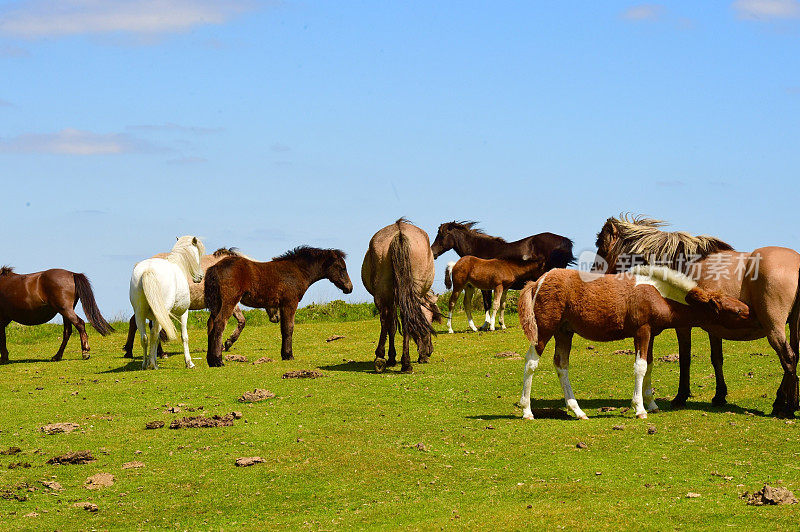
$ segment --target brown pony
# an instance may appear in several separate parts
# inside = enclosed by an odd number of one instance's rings
[[[471,256],[487,259],[538,260],[544,261],[545,269],[564,268],[575,262],[572,239],[548,232],[536,234],[513,242],[508,242],[502,238],[488,235],[483,231],[475,227],[478,222],[470,221],[442,223],[438,229],[437,235],[431,247],[434,259],[452,248],[460,257]],[[492,301],[491,290],[482,290],[486,322],[479,328],[483,330],[488,329],[490,325],[489,311]]]
[[[504,320],[505,303],[508,289],[521,289],[526,282],[538,279],[545,271],[545,262],[540,257],[525,261],[508,259],[483,259],[471,256],[465,256],[455,262],[448,263],[445,273],[445,287],[452,290],[449,302],[448,327],[448,333],[454,333],[451,325],[453,308],[457,302],[461,291],[465,291],[464,307],[469,326],[473,331],[477,331],[472,318],[472,299],[475,289],[494,291],[493,308],[489,329],[494,331],[497,312],[500,308],[500,324],[502,329],[506,329]]]
[[[793,417],[798,407],[798,385],[797,368],[800,331],[800,254],[793,250],[782,247],[763,247],[750,252],[736,252],[727,244],[712,237],[696,237],[680,232],[666,232],[659,229],[665,222],[639,217],[633,219],[623,215],[618,218],[609,218],[597,236],[598,255],[607,261],[611,272],[620,270],[621,257],[637,255],[672,263],[695,279],[701,288],[720,291],[729,296],[738,298],[749,305],[754,316],[750,327],[732,329],[713,322],[702,327],[709,333],[712,363],[716,377],[716,393],[712,402],[717,405],[726,403],[727,388],[723,373],[722,339],[735,340],[751,340],[766,337],[779,358],[784,372],[773,406],[773,415],[780,417]],[[678,393],[671,403],[676,406],[683,406],[690,394],[691,327],[676,328],[679,346],[680,366],[680,379]],[[787,322],[790,330],[789,341],[786,337]]]
[[[210,367],[224,366],[221,356],[222,337],[226,324],[234,309],[240,302],[247,306],[265,309],[273,322],[277,322],[279,312],[282,340],[281,355],[283,360],[293,359],[292,340],[295,313],[299,302],[311,284],[326,278],[348,295],[353,289],[345,264],[345,253],[337,249],[323,249],[300,246],[268,262],[257,262],[241,256],[226,257],[206,270],[205,285],[205,301],[210,313],[208,324],[208,341],[207,362]]]
[[[188,310],[201,310],[206,308],[204,290],[205,279],[196,283],[188,276],[190,295],[191,302]],[[228,256],[244,256],[235,248],[220,248],[213,253],[201,257],[201,268],[204,272],[211,266]],[[246,324],[246,320],[241,308],[237,305],[233,311],[233,315],[237,321],[237,326],[233,333],[224,343],[223,350],[228,351],[233,344],[239,337]],[[133,358],[133,344],[137,332],[135,316],[131,316],[127,338],[123,347],[124,353],[124,358]],[[151,258],[166,258],[169,253],[158,253]],[[162,331],[160,340],[166,340],[166,334]],[[160,343],[158,349],[159,357],[163,352]]]
[[[92,325],[101,335],[105,336],[114,330],[102,316],[96,303],[90,282],[83,273],[75,273],[61,269],[54,269],[28,274],[16,274],[11,267],[5,266],[0,269],[0,363],[9,363],[5,329],[11,320],[24,325],[38,325],[48,321],[59,313],[63,319],[63,338],[60,347],[51,360],[56,361],[61,360],[74,325],[79,333],[83,358],[88,359],[90,350],[83,320],[73,311],[80,299],[86,317]]]
[[[615,275],[601,275],[557,268],[546,273],[537,281],[528,283],[521,293],[518,305],[520,322],[530,344],[524,369],[522,397],[520,401],[525,419],[533,419],[530,403],[530,390],[534,371],[549,340],[555,336],[554,361],[568,407],[581,419],[587,419],[574,397],[568,375],[569,360],[572,338],[575,333],[592,341],[612,341],[633,337],[636,353],[634,367],[635,384],[632,402],[637,418],[647,418],[647,411],[657,411],[651,386],[651,375],[653,355],[653,338],[666,328],[703,326],[711,322],[720,323],[731,328],[746,326],[749,319],[749,308],[743,302],[718,292],[704,290],[688,277],[668,268],[646,266],[636,268],[630,273]]]
[[[434,262],[427,233],[402,218],[379,231],[371,239],[362,266],[361,276],[364,285],[373,297],[380,316],[381,326],[380,338],[375,353],[375,370],[380,373],[388,366],[396,366],[396,354],[394,339],[398,321],[398,308],[400,326],[403,337],[403,347],[401,359],[401,372],[409,373],[413,371],[410,361],[409,339],[413,339],[417,345],[419,355],[418,363],[426,363],[433,351],[431,335],[435,333],[430,324],[432,320],[440,321],[441,316],[436,303],[436,297],[430,290],[434,277]],[[387,335],[389,339],[389,353],[388,364],[385,358],[385,346]]]

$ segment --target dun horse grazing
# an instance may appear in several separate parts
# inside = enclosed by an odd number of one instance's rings
[[[90,282],[83,273],[75,273],[61,269],[54,269],[28,274],[15,274],[12,267],[4,266],[0,269],[0,363],[4,364],[9,362],[5,330],[11,320],[24,325],[36,325],[45,323],[59,313],[63,319],[63,338],[60,347],[51,360],[56,361],[61,360],[74,325],[79,333],[83,358],[88,359],[90,350],[83,320],[75,313],[74,309],[80,299],[86,318],[100,334],[105,336],[114,330],[102,316],[96,303]]]
[[[207,363],[211,367],[219,367],[224,365],[221,357],[222,337],[227,322],[235,308],[240,302],[247,306],[265,309],[273,322],[277,322],[279,312],[282,340],[281,355],[283,360],[293,359],[292,340],[295,313],[299,302],[311,284],[326,278],[346,294],[352,293],[353,287],[347,272],[345,261],[345,253],[337,249],[322,249],[305,246],[300,246],[268,262],[258,262],[239,256],[227,257],[207,269],[205,284],[205,301],[209,310]]]
[[[750,327],[733,329],[711,322],[702,327],[710,334],[711,360],[716,374],[716,393],[712,402],[717,405],[726,403],[727,388],[723,373],[722,339],[735,340],[752,340],[766,337],[778,356],[784,372],[773,406],[773,415],[780,417],[793,417],[798,407],[798,385],[797,368],[800,333],[800,254],[793,250],[781,247],[763,247],[750,252],[735,252],[728,244],[711,237],[697,237],[679,232],[666,232],[659,229],[665,222],[639,217],[635,218],[621,217],[608,219],[597,237],[598,254],[608,262],[611,273],[630,263],[630,255],[637,255],[673,264],[696,280],[700,288],[720,291],[729,296],[738,298],[749,305],[754,316]],[[676,406],[683,406],[690,394],[691,327],[676,328],[679,346],[680,366],[680,379],[678,392],[672,403]],[[786,337],[787,321],[790,329],[789,342]]]
[[[194,368],[189,351],[187,324],[190,305],[190,284],[187,277],[196,282],[203,280],[203,273],[200,263],[200,259],[205,251],[203,243],[195,236],[181,236],[165,258],[150,258],[136,264],[131,277],[129,294],[144,354],[142,368],[158,369],[156,356],[162,328],[170,341],[178,337],[171,316],[179,317],[181,324],[181,334],[186,368]],[[147,319],[153,323],[152,332],[148,336]]]
[[[361,269],[362,282],[373,297],[380,316],[381,326],[380,338],[375,353],[375,370],[380,373],[388,366],[396,366],[396,354],[394,338],[398,322],[398,309],[400,327],[403,338],[401,361],[401,372],[412,372],[409,350],[409,340],[413,339],[417,346],[419,363],[426,363],[433,351],[431,336],[435,333],[431,326],[431,320],[441,321],[440,313],[436,304],[436,297],[430,290],[434,277],[434,264],[428,235],[421,229],[402,218],[393,224],[383,228],[371,238]],[[388,363],[385,358],[385,346],[387,335],[389,339],[389,352]]]
[[[489,329],[494,331],[498,307],[500,311],[500,324],[502,329],[506,329],[504,321],[505,302],[508,290],[512,288],[518,289],[523,287],[525,282],[538,279],[545,271],[544,261],[537,257],[525,261],[505,259],[483,259],[467,255],[456,262],[449,262],[445,274],[445,287],[453,290],[449,301],[448,332],[453,333],[451,322],[453,310],[461,291],[465,292],[464,307],[469,326],[473,331],[477,331],[472,317],[471,306],[473,294],[475,289],[494,291],[494,296]]]
[[[486,259],[543,260],[545,271],[554,268],[564,268],[576,261],[572,251],[573,243],[569,238],[547,232],[534,235],[512,242],[506,242],[503,238],[487,235],[481,230],[474,227],[478,222],[470,221],[441,223],[431,248],[435,259],[452,248],[460,257],[471,256]],[[485,314],[485,322],[479,329],[484,330],[490,327],[490,316],[489,311],[492,299],[490,290],[482,290]]]
[[[525,419],[533,419],[530,403],[530,391],[534,371],[549,340],[555,336],[554,361],[568,407],[581,419],[588,419],[575,399],[568,376],[569,360],[572,338],[575,333],[592,341],[610,341],[633,337],[636,353],[634,365],[635,384],[632,402],[637,418],[647,418],[647,411],[657,410],[651,386],[651,375],[653,355],[653,339],[664,329],[679,327],[703,326],[709,323],[721,323],[731,328],[745,326],[749,319],[749,307],[739,300],[723,294],[704,290],[688,277],[668,268],[645,266],[626,274],[602,275],[563,269],[550,270],[536,282],[528,283],[521,293],[518,305],[521,326],[531,344],[524,367],[522,396],[520,401]]]
[[[190,303],[189,310],[201,310],[206,308],[204,293],[204,281],[196,282],[187,276],[190,294]],[[227,256],[244,256],[234,248],[220,248],[212,253],[201,257],[200,265],[203,272]],[[246,324],[246,319],[241,309],[238,305],[234,308],[233,315],[237,321],[237,326],[233,333],[224,343],[223,350],[228,351],[233,344],[239,337]],[[135,315],[130,318],[129,332],[123,349],[125,353],[124,358],[133,358],[133,344],[137,329]],[[151,258],[167,259],[168,253],[160,253]],[[161,354],[161,348],[159,344],[159,354]],[[163,333],[160,337],[165,339]]]

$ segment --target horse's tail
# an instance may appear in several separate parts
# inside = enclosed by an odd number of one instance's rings
[[[452,289],[452,270],[456,263],[457,262],[449,262],[446,267],[445,274],[444,282],[447,289]]]
[[[113,327],[103,318],[97,305],[89,279],[83,273],[74,273],[73,276],[77,297],[81,302],[84,313],[92,326],[104,337],[114,331]]]
[[[535,301],[540,289],[546,278],[549,272],[546,272],[537,282],[528,282],[520,293],[518,304],[518,313],[520,324],[526,336],[534,348],[538,343],[538,327],[534,311]]]
[[[219,265],[213,265],[206,270],[205,275],[204,293],[205,307],[210,310],[212,317],[221,311],[222,301],[220,293],[219,274]]]
[[[418,345],[431,334],[437,334],[427,320],[422,310],[423,305],[430,307],[430,303],[416,292],[411,263],[409,238],[400,230],[389,245],[389,252],[394,278],[394,296],[395,304],[399,306],[400,323],[403,332],[408,332]]]
[[[545,267],[547,271],[554,268],[565,268],[576,262],[573,252],[573,242],[569,239],[565,239],[556,248],[552,250],[546,262]]]
[[[174,340],[178,336],[176,328],[173,323],[164,301],[160,283],[156,273],[152,270],[147,269],[143,272],[141,278],[142,289],[146,300],[157,322],[162,328],[167,336],[168,340]]]

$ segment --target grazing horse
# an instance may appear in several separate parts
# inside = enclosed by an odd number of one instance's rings
[[[401,372],[412,372],[409,350],[409,340],[413,338],[418,350],[418,363],[426,363],[433,351],[431,336],[436,333],[431,326],[431,320],[440,321],[441,317],[436,302],[436,297],[430,290],[434,277],[434,262],[427,233],[403,218],[380,230],[371,239],[362,266],[361,274],[363,284],[372,295],[380,316],[381,328],[379,341],[375,353],[375,369],[380,374],[388,366],[396,366],[394,338],[398,322],[398,309],[400,327],[403,338],[401,361]],[[387,335],[389,339],[389,353],[388,364],[385,358],[385,346]]]
[[[651,385],[651,375],[653,355],[653,339],[664,329],[679,327],[703,326],[708,323],[721,323],[732,328],[744,326],[749,322],[749,308],[745,303],[721,293],[704,290],[687,276],[665,267],[639,266],[630,272],[616,275],[603,275],[564,269],[554,269],[544,274],[538,281],[528,283],[521,293],[518,305],[521,326],[530,342],[523,373],[523,386],[520,404],[524,408],[523,418],[533,419],[530,403],[530,390],[534,371],[549,340],[555,336],[554,361],[567,405],[579,419],[587,419],[574,397],[568,375],[569,360],[572,338],[575,333],[592,341],[610,341],[633,337],[636,353],[634,367],[635,384],[632,402],[637,418],[647,418],[647,411],[657,410]]]
[[[513,242],[506,242],[503,238],[487,235],[480,229],[475,228],[477,222],[471,221],[441,223],[438,229],[437,235],[431,247],[434,259],[452,248],[461,257],[469,255],[486,259],[507,259],[524,260],[541,259],[545,265],[545,271],[555,268],[564,268],[575,262],[572,239],[548,232],[536,234]],[[484,331],[490,327],[490,317],[489,313],[492,297],[490,290],[482,290],[485,314],[485,323],[479,328]]]
[[[495,331],[495,319],[499,307],[500,311],[500,323],[502,330],[506,329],[504,320],[505,303],[508,289],[521,289],[526,282],[537,279],[545,272],[543,259],[537,258],[525,261],[506,259],[483,259],[471,256],[464,256],[456,262],[448,263],[445,273],[445,287],[452,290],[449,302],[448,327],[448,333],[454,333],[451,325],[453,309],[462,290],[465,292],[464,307],[469,326],[473,331],[477,331],[472,318],[471,305],[475,288],[483,290],[494,290],[493,308],[490,323],[490,330]]]
[[[220,367],[224,365],[221,357],[222,341],[225,326],[234,309],[240,303],[252,307],[265,309],[273,322],[277,322],[279,313],[282,339],[281,355],[283,360],[293,359],[292,340],[295,313],[300,300],[311,284],[323,279],[328,279],[346,294],[352,293],[353,287],[347,272],[344,252],[337,249],[323,249],[301,246],[289,251],[269,262],[257,262],[241,256],[227,257],[207,269],[205,285],[205,301],[209,310],[207,363],[211,367]]]
[[[712,364],[715,370],[716,390],[712,403],[718,405],[726,403],[727,388],[723,373],[722,339],[735,340],[752,340],[766,337],[779,358],[784,372],[773,406],[772,414],[781,417],[792,417],[798,408],[798,385],[797,368],[800,331],[800,253],[784,247],[763,247],[750,252],[736,252],[727,244],[711,237],[694,237],[685,233],[663,231],[659,229],[665,222],[639,217],[635,218],[621,217],[608,219],[597,237],[598,255],[607,261],[610,273],[619,270],[622,263],[630,263],[629,255],[639,255],[671,263],[694,278],[702,288],[719,291],[743,301],[750,306],[755,318],[751,327],[731,329],[716,323],[709,323],[703,327],[709,334]],[[684,406],[690,394],[691,327],[676,328],[679,346],[680,376],[678,393],[671,403],[675,406]],[[790,329],[789,342],[786,337],[787,321]]]
[[[96,303],[90,282],[83,273],[75,273],[61,269],[54,269],[28,274],[16,274],[11,267],[3,266],[0,270],[0,364],[9,363],[5,329],[11,320],[24,325],[38,325],[48,321],[59,313],[63,319],[63,338],[60,347],[51,360],[56,361],[61,360],[74,325],[79,333],[83,358],[88,360],[90,348],[83,320],[73,311],[80,299],[86,318],[100,334],[105,336],[114,330],[102,316]]]
[[[130,283],[129,295],[144,354],[142,368],[158,369],[156,354],[159,343],[161,329],[165,331],[168,341],[177,338],[177,331],[172,321],[171,316],[179,317],[181,324],[181,334],[186,368],[194,368],[189,351],[187,325],[190,302],[190,284],[188,279],[198,282],[203,279],[203,271],[201,267],[200,260],[205,251],[204,245],[196,236],[181,236],[165,258],[152,258],[141,261],[134,266]],[[147,320],[151,321],[153,325],[150,335],[148,335]]]
[[[196,282],[187,277],[190,293],[190,303],[189,310],[201,310],[206,308],[204,293],[204,281]],[[203,272],[227,256],[244,256],[235,248],[220,248],[211,254],[202,256],[200,263]],[[230,337],[224,343],[223,350],[228,351],[233,344],[239,337],[246,324],[246,319],[241,309],[238,305],[234,308],[233,315],[237,321],[237,327]],[[128,335],[123,349],[125,353],[123,358],[133,358],[133,344],[137,329],[134,315],[130,320]],[[159,253],[151,258],[166,258],[169,253]],[[162,350],[160,344],[158,350],[160,355]],[[165,340],[163,332],[161,338]]]

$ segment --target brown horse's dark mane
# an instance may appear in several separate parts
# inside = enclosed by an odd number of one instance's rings
[[[479,222],[466,220],[464,221],[457,221],[453,221],[444,224],[447,229],[450,230],[462,231],[468,233],[472,236],[486,240],[491,240],[504,243],[507,241],[501,237],[487,235],[483,229],[475,227]]]
[[[0,268],[0,276],[10,273],[14,273],[14,268],[10,266],[5,265],[1,267]]]
[[[240,254],[238,248],[234,247],[228,248],[220,248],[213,252],[213,257],[234,256],[239,256]]]
[[[331,248],[325,249],[312,247],[304,245],[294,248],[272,259],[274,261],[286,261],[290,260],[308,262],[319,262],[331,258],[336,259],[341,258],[343,261],[347,256],[342,250]]]

